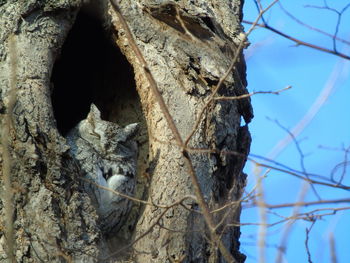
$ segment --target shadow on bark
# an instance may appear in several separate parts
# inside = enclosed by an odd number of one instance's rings
[[[116,121],[116,117],[112,115],[123,116],[120,111],[131,106],[140,107],[135,85],[133,69],[121,52],[113,43],[108,33],[108,29],[104,28],[103,21],[85,12],[80,12],[77,16],[76,21],[68,35],[66,40],[62,48],[60,57],[56,61],[54,65],[51,80],[53,82],[52,101],[57,126],[62,135],[66,135],[68,131],[74,127],[78,122],[86,117],[92,102],[101,110],[103,119]],[[119,125],[124,125],[124,120],[117,121]]]

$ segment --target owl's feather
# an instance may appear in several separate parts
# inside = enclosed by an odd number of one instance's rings
[[[118,125],[118,124],[102,120],[99,111],[93,103],[86,119],[82,120],[76,127],[71,130],[67,136],[67,141],[70,146],[70,151],[72,155],[79,163],[86,179],[96,184],[84,181],[84,189],[89,195],[98,212],[100,227],[103,232],[118,231],[123,224],[129,212],[132,205],[131,201],[116,194],[98,187],[95,184],[100,185],[130,196],[134,195],[135,184],[136,180],[137,144],[133,139],[137,132],[138,124],[130,124],[123,128]]]

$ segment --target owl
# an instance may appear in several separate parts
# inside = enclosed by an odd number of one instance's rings
[[[134,195],[136,179],[137,155],[137,144],[134,138],[137,133],[138,127],[137,123],[130,124],[123,128],[117,124],[107,121],[101,119],[100,112],[96,106],[92,103],[88,116],[69,132],[66,139],[70,148],[70,153],[78,162],[83,172],[84,180],[82,180],[84,189],[90,197],[99,217],[98,222],[101,230],[105,233],[109,233],[118,231],[125,221],[133,203],[128,199],[122,197],[114,192],[103,189],[97,186],[106,187],[110,189],[130,196]]]

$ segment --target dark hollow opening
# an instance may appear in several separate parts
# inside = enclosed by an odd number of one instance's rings
[[[100,109],[103,119],[110,120],[112,112],[117,111],[115,104],[129,104],[137,98],[137,94],[135,88],[134,76],[132,68],[117,46],[113,43],[102,23],[96,16],[92,16],[85,12],[80,12],[77,17],[74,25],[69,33],[61,51],[61,55],[54,64],[51,80],[53,87],[52,100],[54,115],[57,123],[57,127],[61,134],[65,136],[80,120],[85,119],[89,111],[92,102]]]

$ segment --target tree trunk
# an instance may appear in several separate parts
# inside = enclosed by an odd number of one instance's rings
[[[156,4],[151,1],[120,1],[116,9],[110,4],[92,1],[82,8],[80,1],[34,1],[7,3],[0,5],[0,61],[1,171],[0,263],[8,258],[13,262],[121,262],[127,260],[134,262],[225,262],[223,250],[213,237],[220,236],[223,245],[236,262],[243,262],[246,257],[239,252],[239,224],[240,206],[239,201],[245,184],[246,177],[242,170],[251,144],[247,125],[241,126],[241,116],[247,124],[253,116],[249,98],[225,100],[212,99],[213,95],[220,97],[246,94],[245,64],[241,52],[239,35],[241,31],[242,0],[182,1],[174,3]],[[102,113],[103,118],[123,126],[137,121],[141,127],[137,140],[139,148],[136,198],[145,202],[134,200],[134,206],[123,228],[115,235],[107,235],[99,229],[97,212],[89,196],[82,186],[82,169],[69,152],[65,136],[78,122],[86,117],[91,103],[95,103]],[[203,204],[199,201],[201,194],[210,211],[231,204],[209,216],[217,227],[215,231],[209,227]],[[188,139],[188,145],[181,145],[159,100],[163,99],[182,141]],[[237,52],[239,56],[233,69],[221,84],[219,79],[224,76]],[[118,15],[118,7],[130,29],[132,37]],[[153,77],[162,99],[155,92],[148,76]],[[134,41],[142,55],[135,53]],[[196,180],[201,190],[196,189]],[[194,172],[191,177],[191,165]]]

